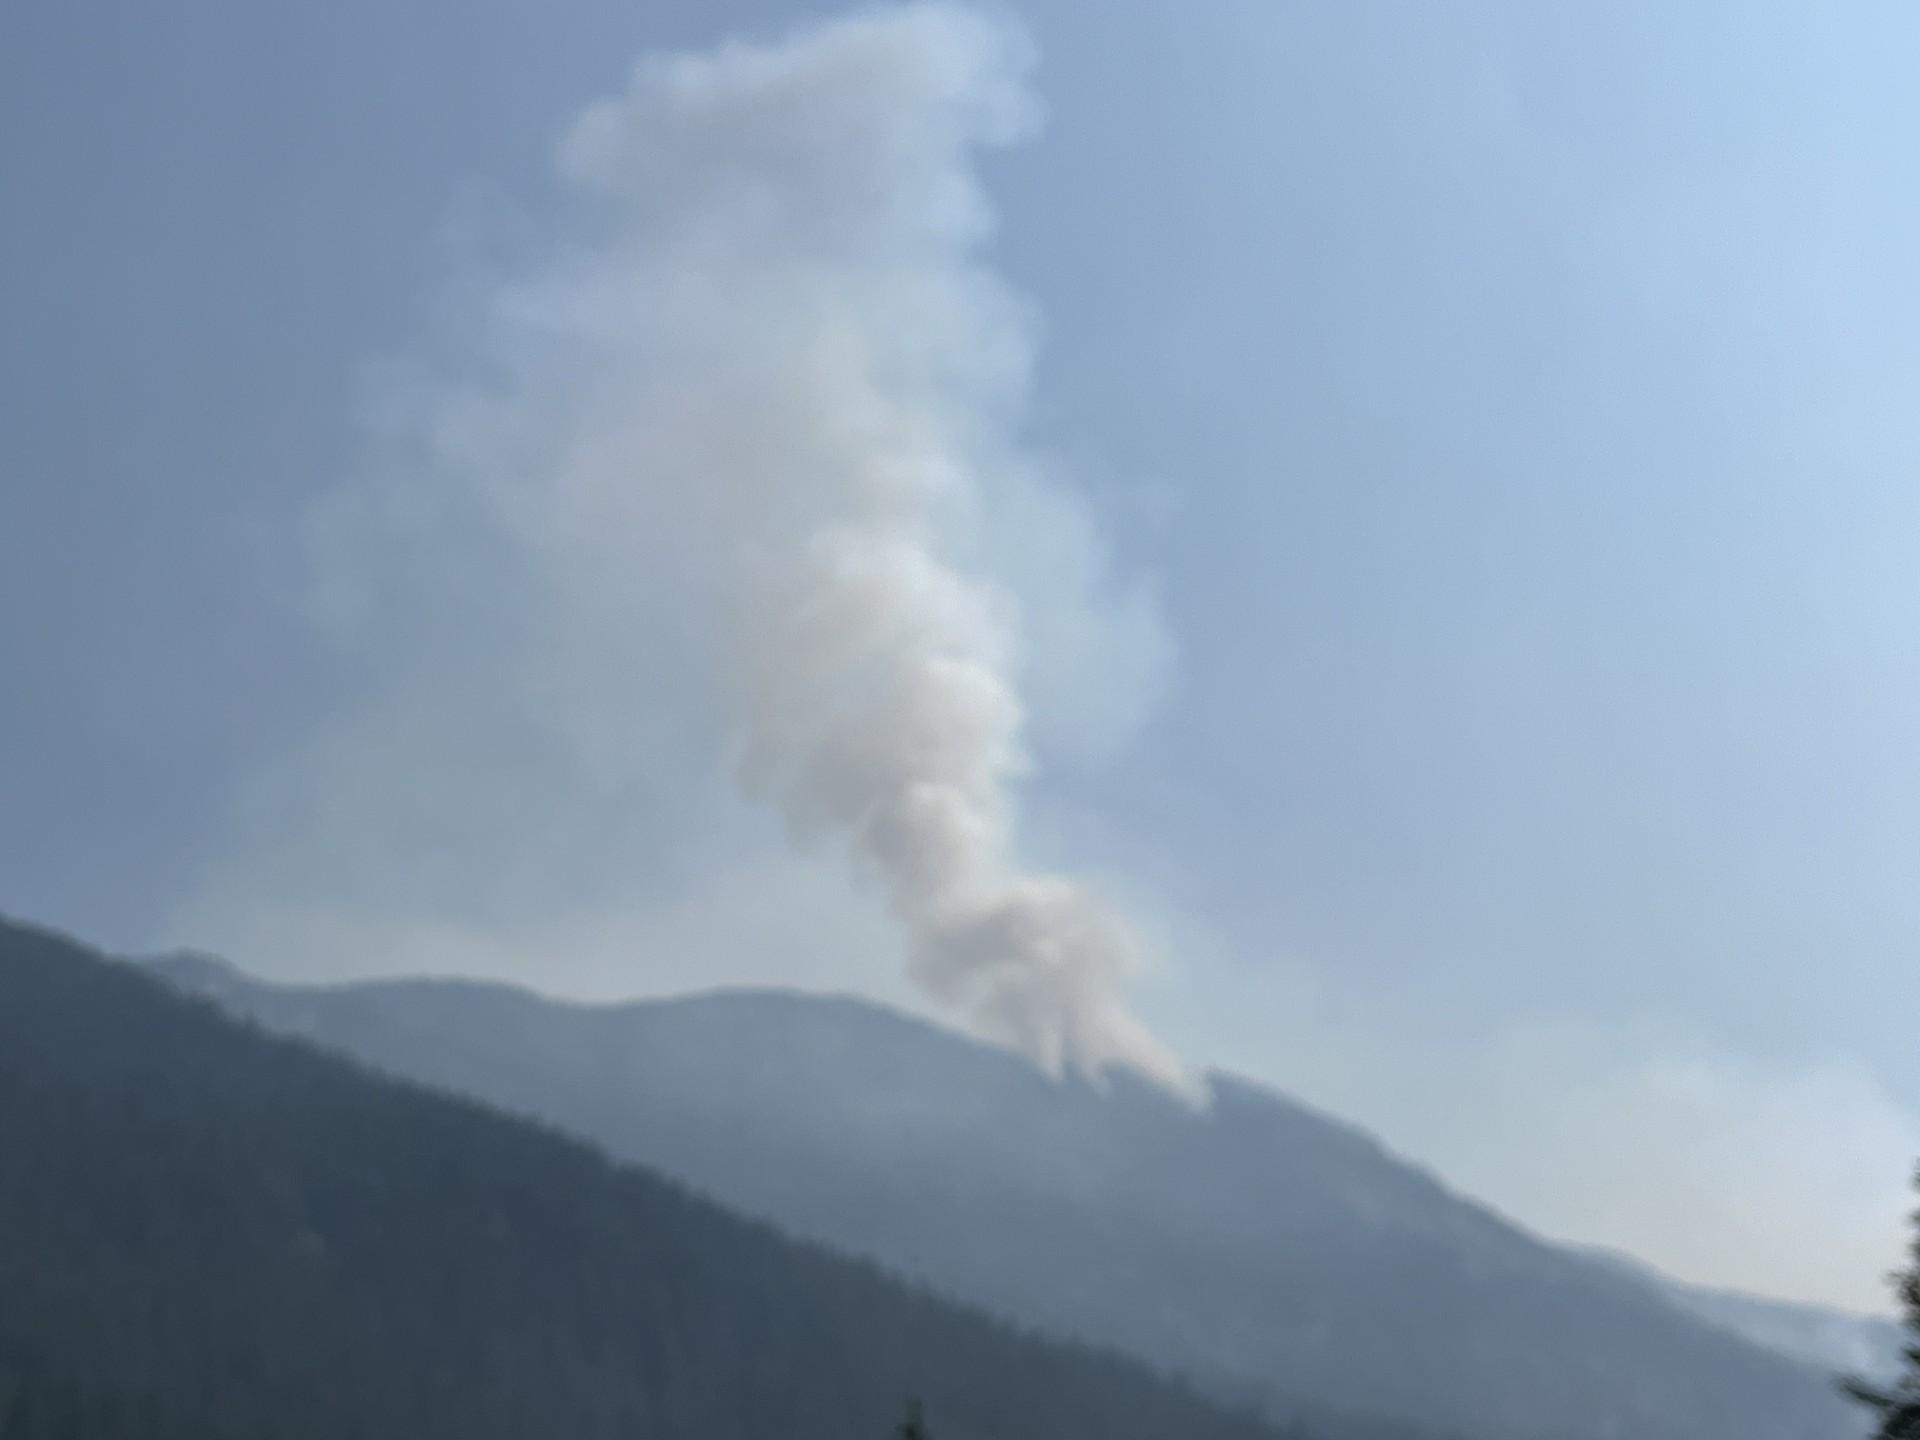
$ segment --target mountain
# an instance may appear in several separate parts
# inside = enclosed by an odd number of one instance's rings
[[[1022,1336],[854,1262],[784,1237],[545,1128],[389,1078],[230,1019],[211,1006],[51,934],[0,922],[0,1436],[17,1440],[566,1440],[645,1436],[653,1440],[849,1440],[890,1435],[908,1396],[921,1396],[940,1440],[1276,1440],[1272,1432],[1118,1359]]]
[[[1856,1375],[1881,1383],[1892,1383],[1903,1367],[1907,1333],[1896,1320],[1694,1285],[1665,1276],[1631,1257],[1597,1249],[1584,1252],[1651,1285],[1685,1311],[1777,1353],[1813,1365],[1824,1372]]]
[[[1369,1137],[1257,1087],[1220,1075],[1206,1113],[1121,1077],[1108,1092],[1045,1078],[1013,1057],[864,1002],[750,991],[600,1008],[553,1003],[513,989],[457,982],[394,982],[326,989],[269,987],[213,962],[185,958],[164,965],[173,978],[262,1023],[350,1052],[380,1066],[544,1118],[796,1232],[871,1257],[957,1297],[1053,1333],[1114,1346],[1279,1416],[1335,1410],[1408,1418],[1490,1440],[1822,1440],[1863,1433],[1823,1373],[1684,1310],[1642,1277],[1538,1240],[1395,1158]]]
[[[1906,1333],[1896,1321],[1709,1288],[1691,1286],[1669,1280],[1664,1282],[1681,1308],[1775,1352],[1812,1364],[1825,1372],[1850,1374],[1881,1382],[1892,1382],[1902,1369]]]

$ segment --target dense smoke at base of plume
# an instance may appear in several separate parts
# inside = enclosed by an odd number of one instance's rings
[[[316,528],[346,559],[318,597],[338,624],[380,625],[420,658],[306,769],[322,775],[285,805],[278,911],[438,923],[447,905],[512,907],[529,866],[542,894],[569,861],[541,862],[545,836],[568,826],[540,788],[551,774],[576,784],[600,824],[659,774],[660,713],[680,705],[690,728],[727,736],[739,788],[774,810],[808,853],[844,851],[905,942],[912,980],[953,1014],[1057,1073],[1127,1068],[1184,1091],[1184,1069],[1129,1011],[1124,988],[1142,958],[1130,926],[1087,886],[1020,865],[1016,799],[1027,761],[1021,604],[984,560],[1002,501],[1024,514],[1062,516],[1058,588],[1069,614],[1137,616],[1136,595],[1114,589],[1070,496],[1016,443],[1032,352],[1032,316],[978,257],[992,219],[972,164],[979,147],[1013,142],[1033,128],[1024,37],[963,10],[927,4],[866,12],[770,42],[643,60],[624,93],[588,108],[561,141],[557,164],[572,196],[568,238],[538,271],[491,291],[469,384],[419,384],[398,430],[419,459],[375,483],[346,487]],[[513,757],[493,787],[520,842],[507,846],[468,782],[497,753]],[[261,906],[243,860],[200,914]],[[447,793],[481,817],[442,845],[434,817]],[[394,868],[368,858],[364,835],[390,831],[412,839]],[[445,761],[444,727],[475,740],[464,769]],[[218,923],[185,927],[182,938],[221,944]],[[313,874],[339,875],[343,901],[314,885]],[[394,811],[391,827],[367,818],[366,803]],[[602,869],[605,846],[571,849]],[[470,845],[495,846],[464,872]]]

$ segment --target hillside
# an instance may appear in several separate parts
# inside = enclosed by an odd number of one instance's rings
[[[538,1115],[794,1230],[877,1258],[947,1292],[1055,1333],[1111,1344],[1280,1416],[1356,1410],[1505,1440],[1826,1440],[1862,1429],[1821,1372],[1676,1306],[1643,1278],[1535,1239],[1392,1156],[1368,1137],[1261,1089],[1219,1076],[1212,1112],[1196,1115],[1159,1093],[1122,1082],[1110,1094],[1048,1081],[1016,1059],[868,1004],[787,994],[737,993],[605,1008],[553,1004],[511,989],[450,982],[404,982],[321,990],[266,987],[208,961],[180,960],[171,971],[240,1011],[402,1072]]]
[[[0,1435],[9,1440],[539,1440],[645,1436],[665,1440],[842,1440],[891,1434],[906,1396],[922,1396],[939,1440],[1272,1440],[1271,1433],[1114,1359],[1027,1339],[850,1262],[794,1242],[543,1128],[389,1079],[234,1021],[126,966],[46,933],[0,922]]]
[[[1888,1317],[1847,1313],[1816,1305],[1799,1304],[1690,1284],[1665,1276],[1630,1257],[1598,1248],[1583,1252],[1650,1285],[1682,1309],[1775,1352],[1812,1364],[1824,1372],[1854,1375],[1890,1384],[1903,1368],[1907,1335],[1900,1323]]]

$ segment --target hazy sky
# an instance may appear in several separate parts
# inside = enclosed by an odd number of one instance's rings
[[[1048,483],[994,494],[976,537],[984,563],[1026,607],[1024,668],[1035,767],[1024,814],[1027,853],[1104,885],[1157,942],[1136,1009],[1193,1059],[1252,1072],[1364,1122],[1470,1191],[1557,1236],[1622,1245],[1694,1279],[1877,1306],[1920,1136],[1920,966],[1920,668],[1920,299],[1915,10],[1890,4],[1031,3],[1010,8],[1033,40],[1039,123],[1022,143],[979,157],[996,227],[980,256],[1023,301],[1035,364],[1005,419]],[[500,535],[419,482],[473,433],[472,376],[506,368],[558,384],[522,299],[604,238],[554,162],[563,135],[648,52],[769,34],[834,8],[783,0],[627,4],[350,0],[305,12],[241,2],[80,7],[22,0],[0,15],[0,907],[127,949],[205,943],[266,974],[330,976],[437,967],[598,996],[753,980],[860,989],[909,1004],[896,937],[826,845],[794,852],[777,818],[731,787],[715,748],[729,712],[698,683],[700,637],[642,549],[565,550],[563,573],[621,575],[553,598]]]

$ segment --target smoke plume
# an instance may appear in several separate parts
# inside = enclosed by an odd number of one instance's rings
[[[1023,464],[1009,434],[1025,376],[1027,338],[1019,308],[973,257],[989,218],[969,161],[974,146],[1013,139],[1028,123],[1020,39],[959,11],[922,9],[877,13],[821,29],[780,46],[644,64],[624,97],[594,107],[563,147],[566,172],[621,210],[627,223],[609,258],[637,322],[653,334],[669,393],[645,400],[625,441],[638,482],[704,491],[716,514],[710,539],[732,551],[720,599],[743,731],[742,775],[800,830],[842,837],[881,884],[910,945],[913,974],[929,992],[1052,1070],[1124,1065],[1171,1081],[1180,1067],[1127,1010],[1121,988],[1139,960],[1127,926],[1078,883],[1022,871],[1013,856],[1013,790],[1022,766],[1022,707],[1012,679],[1018,619],[1004,597],[964,570],[964,529],[991,492],[988,471]]]
[[[476,690],[486,706],[507,670],[540,734],[564,729],[570,766],[620,776],[650,713],[676,704],[730,740],[735,778],[810,848],[841,849],[885,900],[918,985],[958,1017],[1057,1073],[1122,1067],[1183,1087],[1183,1068],[1130,1011],[1124,991],[1142,956],[1130,925],[1083,883],[1021,865],[1016,797],[1026,767],[1021,607],[985,561],[996,507],[1060,489],[1017,441],[1033,343],[1029,313],[979,258],[992,221],[973,163],[980,148],[1018,140],[1034,125],[1024,37],[963,10],[931,5],[875,10],[765,43],[642,61],[625,91],[582,114],[557,151],[569,209],[565,244],[489,302],[467,381],[424,385],[411,410],[419,463],[339,496],[314,527],[321,548],[354,555],[321,595],[333,623],[396,632],[430,592],[488,640],[471,655],[453,622],[364,732],[430,733],[449,690]],[[392,763],[304,808],[338,811],[343,789],[383,792],[432,764]],[[365,564],[369,529],[399,538],[398,560]],[[1123,623],[1135,601],[1113,595]]]

